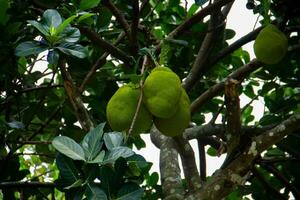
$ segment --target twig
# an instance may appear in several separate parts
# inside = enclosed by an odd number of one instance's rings
[[[35,181],[29,182],[20,182],[13,181],[9,182],[0,182],[0,187],[1,189],[6,188],[38,188],[54,188],[56,185],[54,183],[46,182],[39,182]]]
[[[255,100],[259,97],[259,94],[255,95],[250,101],[250,102],[247,103],[241,110],[241,114],[245,113],[244,112],[254,101]]]
[[[33,145],[37,144],[40,144],[47,145],[51,144],[51,141],[7,141],[5,142],[19,144],[25,145],[28,144],[35,144]]]
[[[269,164],[263,163],[262,166],[264,168],[270,172],[288,188],[293,194],[295,198],[296,199],[300,199],[300,193],[296,187],[292,184],[290,182],[286,177],[271,164]]]
[[[88,73],[85,77],[78,90],[79,90],[79,93],[81,93],[83,92],[86,85],[91,78],[96,72],[97,70],[105,64],[106,60],[106,59],[109,54],[110,53],[106,52],[102,54],[97,60]],[[126,33],[122,32],[114,43],[114,45],[118,45],[122,40],[124,38],[125,34]]]
[[[143,77],[140,81],[139,85],[140,87],[140,94],[136,110],[129,129],[128,133],[128,137],[130,136],[132,132],[139,113],[142,102],[143,94],[143,81],[144,83]],[[141,75],[143,75],[146,67],[148,64],[148,58],[145,54],[142,67],[141,71]]]
[[[125,52],[113,45],[101,38],[97,33],[86,27],[78,27],[81,33],[91,40],[92,42],[101,47],[107,52],[111,54],[113,56],[122,61],[127,65],[130,65],[132,58],[125,53]]]
[[[209,123],[209,124],[214,125],[219,115],[222,111],[224,108],[224,102],[218,110],[217,113],[213,113],[213,116]]]
[[[136,54],[138,50],[138,42],[137,37],[138,31],[139,17],[140,13],[139,6],[139,1],[137,0],[132,0],[133,13],[133,17],[131,25],[131,44],[130,44],[132,48],[133,54]]]
[[[119,9],[113,4],[111,0],[108,0],[104,5],[111,11],[116,18],[116,19],[120,24],[123,28],[124,32],[125,30],[126,35],[130,42],[131,41],[132,41],[131,33],[130,31],[130,27],[127,21],[124,17]]]
[[[196,23],[200,21],[205,17],[214,11],[220,8],[233,0],[221,0],[214,2],[215,3],[209,5],[202,9],[194,15],[187,19],[182,23],[175,29],[169,34],[167,38],[170,39],[177,37],[179,35]],[[158,47],[159,50],[161,44]]]
[[[266,181],[262,174],[254,167],[253,166],[252,172],[254,175],[254,176],[258,178],[258,179],[270,193],[275,195],[278,199],[285,200],[285,199],[280,192],[276,190],[276,189],[272,187],[268,181]]]
[[[27,88],[26,88],[22,90],[18,91],[18,93],[25,93],[34,91],[38,90],[49,89],[54,88],[63,87],[63,85],[57,84],[53,85],[49,85],[51,86],[47,85],[42,85],[37,87]]]

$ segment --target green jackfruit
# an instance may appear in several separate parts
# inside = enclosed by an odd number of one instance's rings
[[[161,118],[168,118],[172,116],[176,111],[175,107],[177,105],[181,95],[181,81],[177,75],[169,69],[164,67],[156,67],[145,80],[143,89],[144,95],[143,101],[150,112],[155,116]]]
[[[182,134],[183,132],[188,126],[191,119],[190,108],[190,101],[188,96],[183,88],[182,87],[182,92],[180,100],[177,106],[176,113],[172,116],[171,117],[166,119],[160,118],[156,118],[154,119],[154,123],[158,130],[163,134],[167,136],[173,137]]]
[[[254,43],[254,52],[258,60],[259,60],[264,63],[269,64],[275,64],[279,62],[285,55],[287,51],[288,45],[288,41],[287,37],[274,25],[270,24],[264,28],[260,31]]]
[[[124,131],[128,132],[134,116],[137,106],[140,95],[140,89],[135,86],[131,84],[129,84],[119,88],[114,95],[113,95],[108,103],[106,111],[107,117],[108,122],[114,131]],[[137,118],[133,128],[132,134],[138,134],[146,131],[151,128],[152,122],[152,115],[147,109],[144,104],[141,104]]]

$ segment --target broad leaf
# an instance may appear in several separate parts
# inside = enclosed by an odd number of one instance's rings
[[[62,52],[68,55],[74,56],[79,58],[83,58],[87,57],[88,52],[87,49],[82,46],[78,44],[66,43],[62,43],[64,44],[61,44],[57,47],[56,48]]]
[[[107,196],[103,190],[96,186],[89,184],[88,185],[87,189],[86,194],[89,200],[107,200]]]
[[[89,13],[87,12],[85,13],[79,17],[77,21],[78,23],[86,19],[95,15],[94,13]]]
[[[47,55],[47,60],[49,64],[57,64],[59,59],[59,53],[55,50],[49,50],[48,54]]]
[[[64,22],[60,24],[57,29],[57,34],[60,34],[66,27],[70,25],[70,23],[78,16],[74,15],[70,17],[63,21]]]
[[[43,35],[48,36],[50,31],[50,27],[49,27],[46,25],[38,22],[34,20],[28,20],[27,22],[34,27],[40,31]]]
[[[16,47],[16,51],[15,52],[16,56],[21,56],[36,55],[42,52],[47,50],[48,48],[48,46],[44,45],[37,41],[28,41],[20,44]]]
[[[60,179],[59,183],[60,183],[62,188],[72,185],[81,179],[79,177],[79,172],[74,163],[73,160],[68,157],[64,156],[64,155],[59,153],[56,158],[56,163],[58,168],[60,172]]]
[[[52,26],[57,29],[62,22],[62,19],[60,15],[56,10],[52,9],[49,9],[45,11],[43,15],[42,23],[46,25],[50,28]]]
[[[62,42],[70,43],[74,43],[78,41],[79,41],[80,37],[80,33],[79,29],[69,26],[67,26],[59,36],[60,37]]]
[[[64,136],[58,136],[53,139],[52,144],[55,148],[57,150],[63,154],[73,159],[74,160],[81,160],[85,161],[84,152],[81,146],[72,139],[68,137]]]
[[[82,10],[84,10],[96,7],[100,2],[102,0],[81,0],[80,3],[79,8]]]
[[[97,164],[103,163],[102,162],[105,156],[105,151],[101,151],[92,161],[88,161],[87,163],[92,163],[90,164],[94,163],[98,163]]]
[[[103,129],[105,125],[105,123],[102,123],[88,133],[84,138],[82,142],[82,146],[85,153],[85,156],[88,162],[94,159],[99,153],[102,147],[102,143],[101,141],[103,133]]]
[[[126,147],[115,147],[108,151],[108,153],[106,155],[104,160],[102,164],[111,163],[115,162],[117,159],[121,157],[126,158],[131,156],[135,154],[134,153],[130,148]]]
[[[105,133],[104,137],[103,137],[105,144],[105,145],[109,151],[115,147],[120,147],[123,142],[123,137],[122,133],[118,132],[112,132],[110,133]]]
[[[115,200],[126,200],[141,199],[143,195],[144,192],[145,191],[136,184],[132,183],[127,183],[122,186],[122,187],[118,192],[118,198]]]

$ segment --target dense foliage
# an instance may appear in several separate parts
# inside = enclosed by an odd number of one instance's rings
[[[250,199],[300,199],[300,152],[299,148],[300,112],[300,9],[293,0],[244,0],[245,6],[260,17],[254,30],[231,44],[227,42],[235,36],[235,30],[226,29],[226,18],[235,0],[196,0],[187,8],[187,1],[173,0],[52,0],[0,0],[0,193],[0,199],[113,199],[117,200],[144,199]],[[131,82],[143,87],[143,81],[156,65],[168,67],[179,76],[190,98],[192,119],[189,127],[180,135],[172,138],[164,136],[154,127],[148,130],[151,140],[160,151],[160,172],[149,173],[152,163],[132,150],[133,145],[138,149],[148,147],[140,136],[113,131],[106,122],[106,108],[109,100],[121,85]],[[278,27],[288,39],[288,49],[283,59],[276,64],[266,64],[256,59],[251,60],[248,52],[242,49],[244,45],[254,40],[261,29],[271,23]],[[228,154],[221,168],[210,177],[206,175],[206,154],[214,156]],[[253,111],[253,102],[258,99],[264,103],[263,117],[258,119]],[[249,103],[241,108],[239,102],[241,96],[250,98]],[[199,167],[197,167],[193,150],[199,151]],[[197,140],[199,146],[191,148],[189,140]],[[211,121],[205,121],[205,113],[212,116]],[[180,164],[185,176],[181,177]]]

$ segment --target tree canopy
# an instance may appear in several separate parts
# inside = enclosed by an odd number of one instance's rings
[[[235,0],[195,0],[189,7],[187,0],[54,0],[0,0],[0,198],[5,200],[20,199],[99,199],[103,200],[162,199],[225,199],[229,200],[248,199],[300,199],[300,136],[300,9],[293,0],[244,0],[244,6],[260,17],[252,31],[230,44],[227,42],[234,37],[236,30],[226,28],[227,17]],[[150,172],[152,162],[132,150],[134,146],[139,149],[148,147],[140,134],[130,134],[139,116],[140,102],[137,106],[129,131],[118,132],[111,129],[106,114],[107,104],[119,87],[128,83],[134,83],[140,91],[139,101],[143,99],[144,80],[157,65],[167,67],[177,74],[190,99],[191,123],[183,132],[173,137],[164,136],[154,125],[143,134],[150,134],[151,141],[160,151],[159,158],[160,172]],[[226,153],[226,158],[220,169],[210,176],[206,174],[206,155],[219,156]],[[265,54],[252,60],[243,46],[257,38],[256,54]],[[253,111],[253,102],[258,99],[263,101],[263,116],[259,119]],[[279,35],[257,36],[272,23]],[[246,96],[251,100],[244,107],[240,105],[240,96]],[[199,152],[199,163],[196,163],[194,149]],[[197,140],[196,148],[191,146],[190,140]],[[212,115],[210,122],[205,119],[206,113]]]

